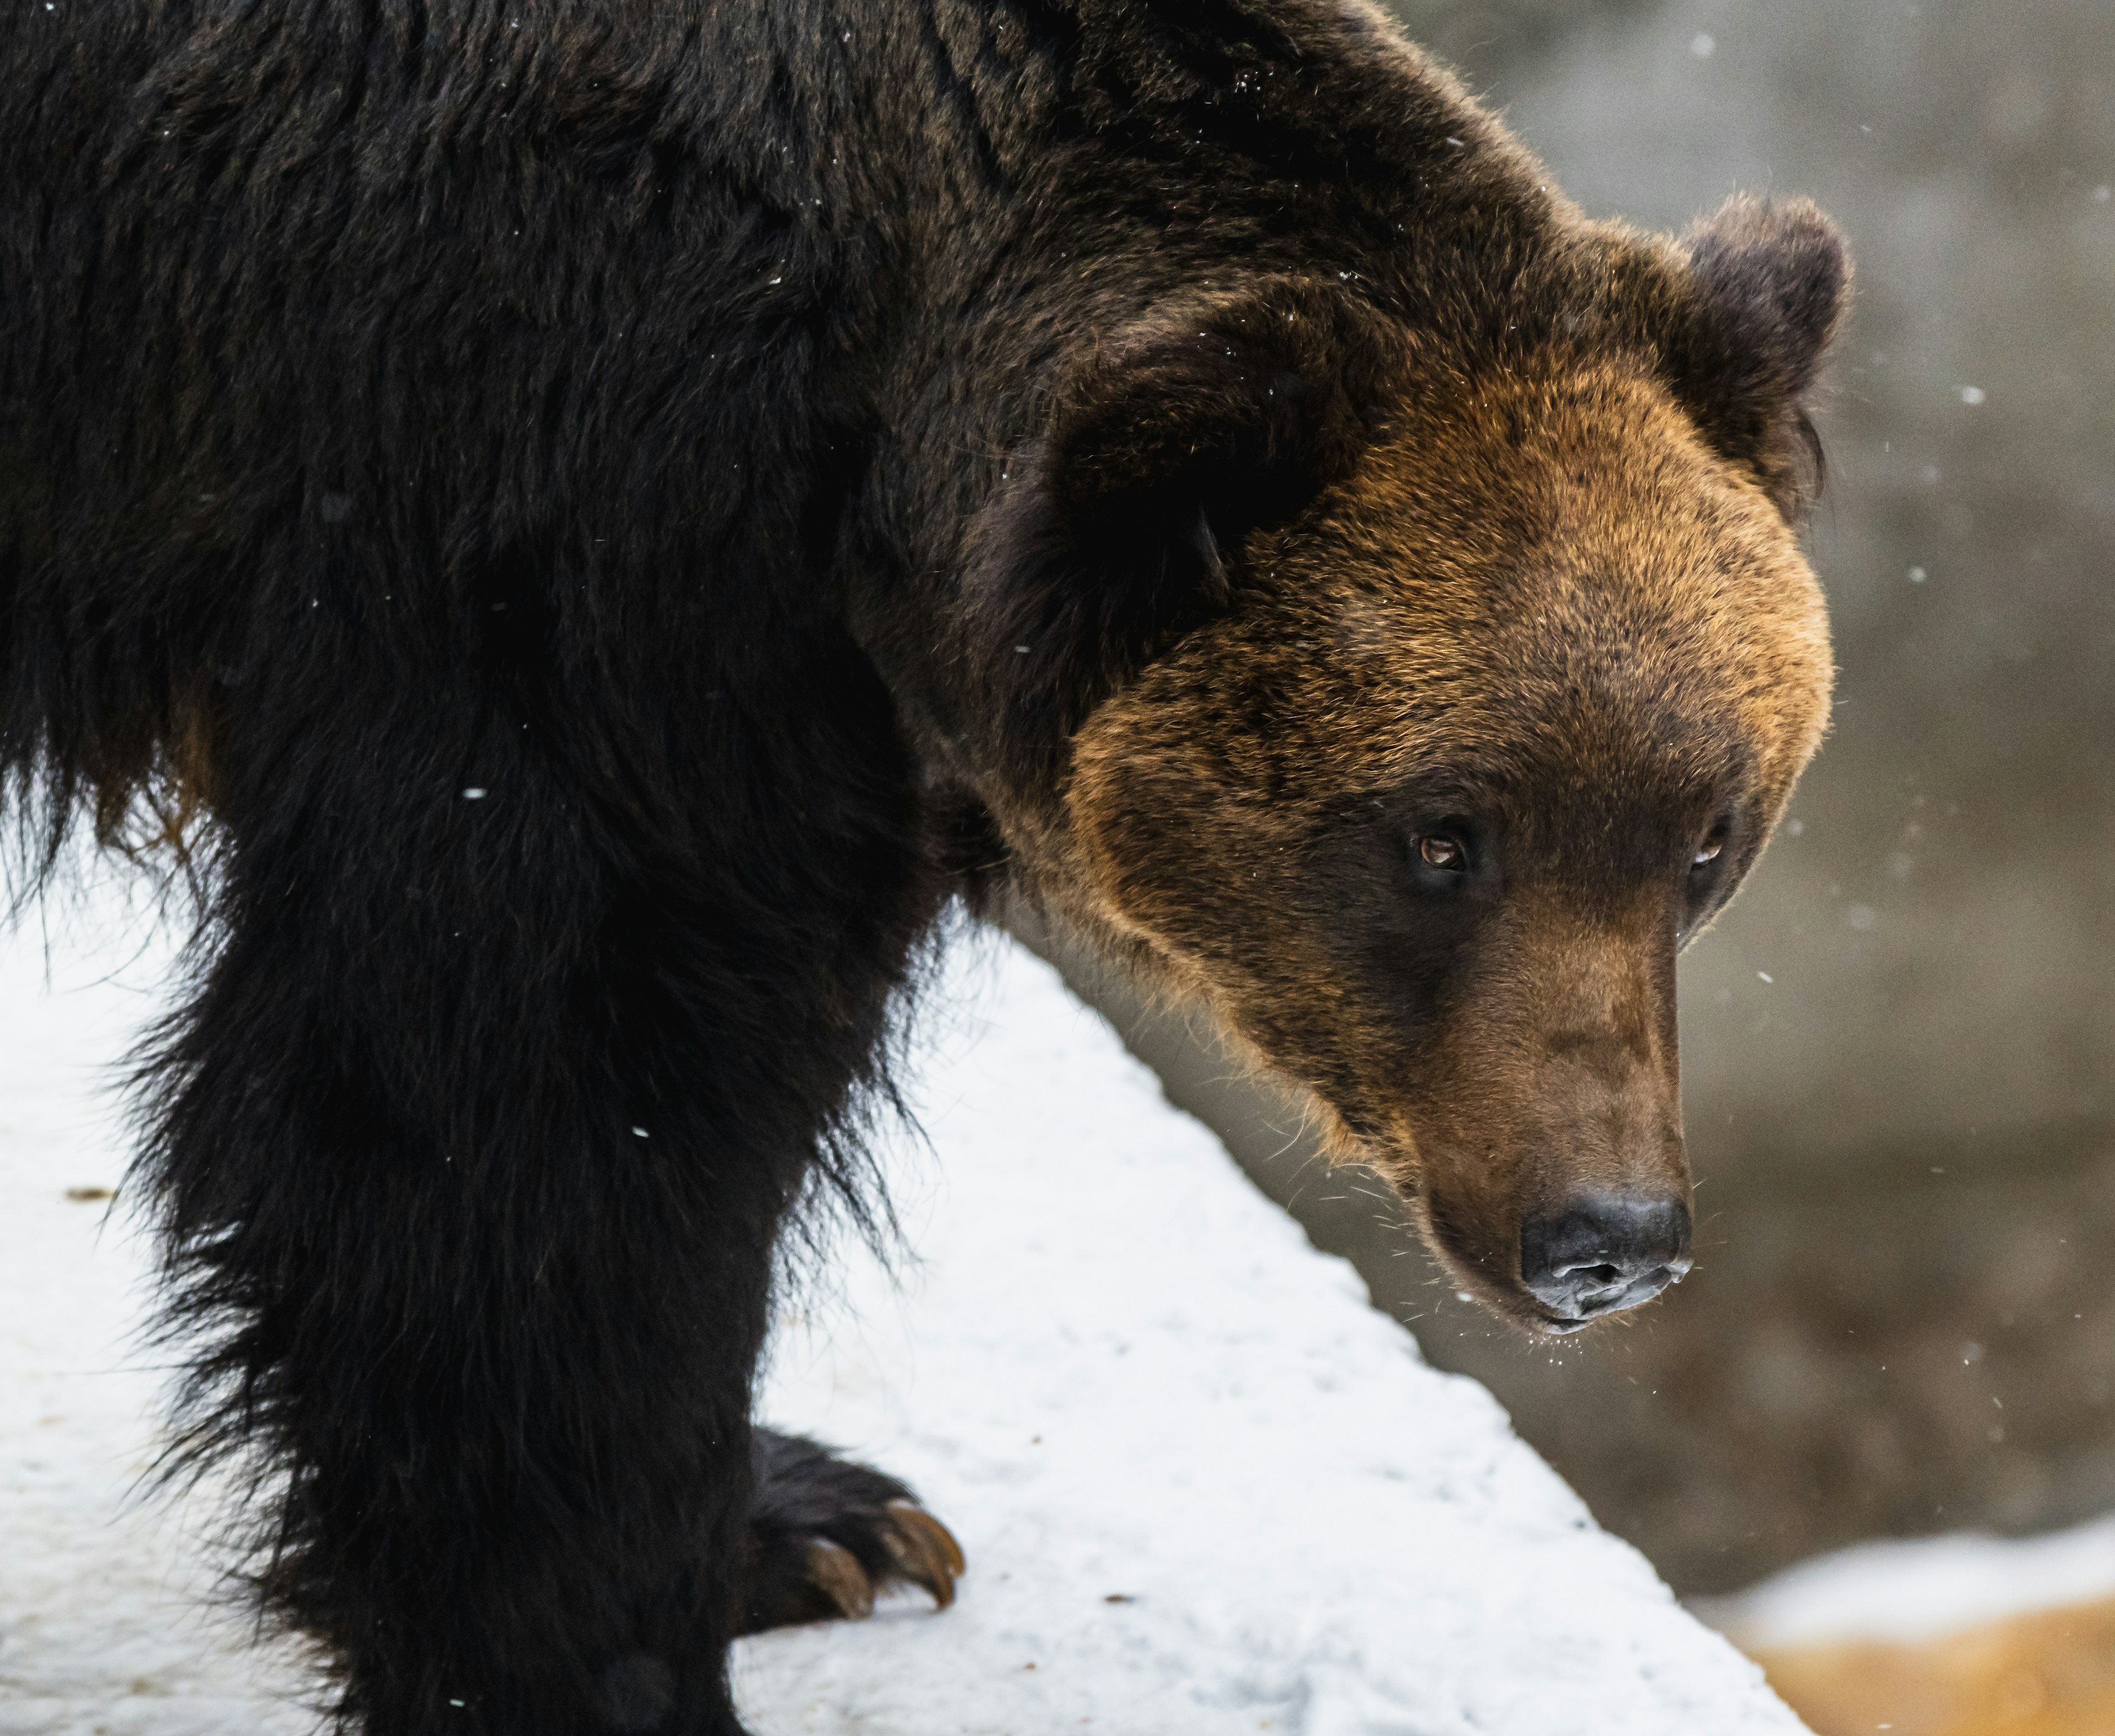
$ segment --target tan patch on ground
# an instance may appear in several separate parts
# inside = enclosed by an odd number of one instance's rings
[[[1819,1736],[1865,1736],[1875,1730],[1892,1730],[1893,1736],[2115,1736],[2115,1599],[2014,1618],[1919,1645],[1871,1642],[1749,1649],[1781,1695]]]

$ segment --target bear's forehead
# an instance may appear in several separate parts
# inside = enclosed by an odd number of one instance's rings
[[[1399,696],[1412,714],[1501,713],[1568,728],[1635,726],[1660,740],[1693,739],[1707,719],[1736,716],[1764,754],[1789,731],[1802,760],[1828,689],[1829,654],[1822,595],[1789,527],[1753,481],[1708,449],[1667,392],[1649,379],[1606,369],[1457,393],[1451,402],[1415,407],[1310,525],[1278,552],[1275,600],[1307,623],[1288,642],[1329,649],[1329,659],[1356,687]]]
[[[1484,608],[1494,619],[1516,620],[1521,604],[1582,605],[1585,618],[1647,609],[1656,620],[1709,613],[1750,582],[1803,565],[1790,530],[1750,476],[1711,451],[1663,386],[1636,370],[1601,365],[1549,379],[1456,383],[1447,393],[1406,391],[1392,427],[1376,442],[1306,527],[1342,561],[1345,580],[1384,595]]]
[[[1709,450],[1663,388],[1619,372],[1588,370],[1558,381],[1519,382],[1407,409],[1393,431],[1309,521],[1261,549],[1255,583],[1191,693],[1218,718],[1205,734],[1278,783],[1288,762],[1331,764],[1358,782],[1388,783],[1436,765],[1516,787],[1629,789],[1649,806],[1736,782],[1764,792],[1784,787],[1814,749],[1826,716],[1831,661],[1821,595],[1790,530],[1760,489]]]
[[[1663,622],[1634,638],[1548,611],[1528,631],[1365,604],[1340,614],[1334,651],[1289,708],[1305,726],[1278,733],[1272,750],[1282,753],[1304,735],[1358,781],[1386,784],[1435,765],[1489,789],[1535,790],[1540,801],[1556,790],[1631,791],[1649,806],[1706,798],[1714,788],[1780,786],[1811,753],[1826,713],[1829,664],[1823,634],[1704,631],[1696,621]]]

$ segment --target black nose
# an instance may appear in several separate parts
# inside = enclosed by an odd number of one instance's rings
[[[1576,1201],[1558,1215],[1530,1216],[1521,1229],[1521,1274],[1524,1285],[1558,1317],[1551,1330],[1561,1332],[1577,1330],[1597,1317],[1642,1304],[1690,1270],[1691,1215],[1686,1205],[1679,1200],[1591,1197]]]

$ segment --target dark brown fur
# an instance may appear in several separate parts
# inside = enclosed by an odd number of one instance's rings
[[[47,868],[77,815],[121,847],[177,847],[206,902],[191,994],[148,1059],[139,1194],[160,1215],[172,1326],[190,1354],[178,1458],[241,1454],[256,1499],[257,1600],[328,1656],[341,1723],[381,1736],[552,1736],[608,1727],[736,1736],[724,1653],[733,1630],[853,1607],[892,1577],[949,1592],[954,1560],[892,1479],[751,1426],[752,1384],[784,1239],[819,1193],[864,1206],[865,1106],[885,1100],[891,1015],[948,899],[1009,887],[1226,1026],[1416,1199],[1463,1283],[1529,1328],[1565,1326],[1525,1284],[1524,1237],[1581,1196],[1680,1201],[1672,960],[1758,854],[1824,724],[1829,665],[1819,599],[1792,530],[1815,471],[1805,408],[1848,274],[1835,233],[1809,206],[1737,201],[1680,241],[1585,220],[1502,127],[1358,0],[71,0],[0,12],[0,771]],[[1473,871],[1442,872],[1423,849],[1459,834]]]

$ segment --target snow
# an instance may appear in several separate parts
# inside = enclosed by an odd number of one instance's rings
[[[2021,1540],[1965,1532],[1915,1541],[1867,1542],[1799,1564],[1738,1596],[1700,1606],[1700,1614],[1748,1646],[1772,1648],[1870,1640],[1916,1643],[2036,1611],[2115,1597],[2115,1514],[2061,1532]]]
[[[1680,1608],[1635,1551],[1596,1530],[1577,1498],[1518,1440],[1482,1388],[1429,1368],[1342,1262],[1317,1254],[1043,965],[1008,944],[957,944],[911,1093],[929,1142],[892,1137],[885,1159],[915,1256],[892,1282],[868,1256],[848,1254],[782,1323],[762,1400],[765,1417],[855,1449],[911,1479],[966,1544],[971,1566],[956,1608],[938,1615],[916,1595],[888,1600],[873,1620],[760,1636],[737,1648],[736,1685],[757,1736],[1014,1736],[1097,1727],[1143,1736],[1274,1731],[1313,1736],[1684,1736],[1800,1730],[1752,1666]],[[162,956],[102,903],[77,928],[124,939],[52,951],[33,933],[0,949],[0,1722],[6,1736],[182,1736],[310,1729],[310,1715],[271,1699],[301,1686],[296,1658],[241,1650],[235,1626],[199,1613],[196,1529],[126,1494],[151,1454],[160,1378],[131,1341],[145,1253],[122,1219],[65,1192],[117,1181],[122,1140],[96,1080],[152,1008]]]
[[[300,1685],[288,1660],[245,1653],[231,1621],[209,1614],[201,1601],[211,1583],[181,1516],[134,1493],[154,1452],[153,1422],[163,1384],[138,1339],[147,1251],[117,1212],[66,1191],[112,1187],[121,1180],[125,1146],[108,1072],[154,1008],[167,949],[142,939],[145,927],[106,897],[88,915],[54,929],[48,986],[44,932],[35,919],[0,944],[0,1731],[9,1736],[270,1736],[311,1729],[314,1720],[269,1699]],[[91,932],[108,937],[100,948],[69,943]]]

